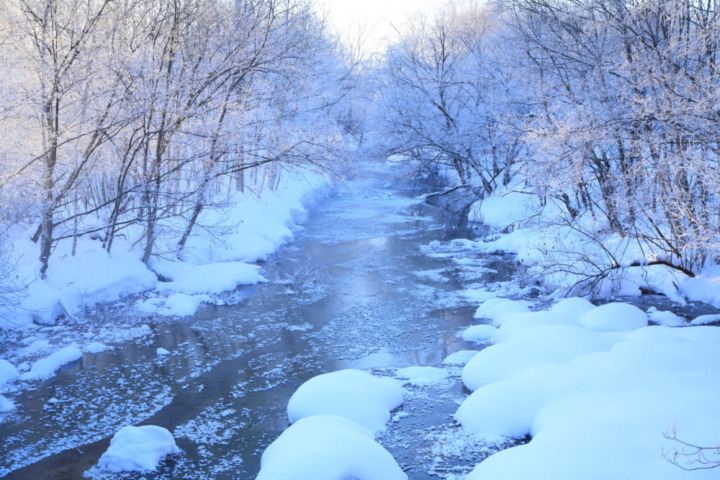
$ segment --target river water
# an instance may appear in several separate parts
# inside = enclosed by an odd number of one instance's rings
[[[93,468],[115,432],[125,425],[155,424],[170,429],[183,452],[150,475],[128,474],[126,478],[179,478],[252,479],[259,472],[261,451],[288,426],[285,407],[291,395],[304,381],[318,374],[345,368],[361,368],[379,375],[393,375],[396,368],[416,365],[439,366],[446,355],[470,347],[456,333],[472,322],[473,309],[458,293],[469,284],[490,284],[507,279],[510,261],[502,256],[467,254],[460,263],[448,240],[453,236],[439,208],[424,204],[398,167],[366,164],[362,176],[339,185],[333,194],[313,211],[310,220],[292,242],[263,265],[268,283],[233,293],[244,298],[236,305],[204,307],[193,318],[137,320],[129,308],[114,312],[112,321],[127,324],[126,332],[134,332],[135,338],[116,341],[112,350],[83,356],[37,388],[15,399],[19,411],[0,425],[0,474],[12,478],[112,478]],[[462,473],[502,445],[462,436],[451,416],[466,395],[459,381],[460,367],[448,367],[450,379],[424,388],[408,385],[405,404],[379,440],[390,451],[413,480],[444,478],[453,473]],[[97,334],[98,327],[77,327],[86,338]],[[158,356],[159,346],[170,351],[170,355]]]

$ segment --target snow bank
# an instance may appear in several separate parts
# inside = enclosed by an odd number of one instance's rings
[[[401,379],[406,379],[411,385],[418,386],[424,386],[439,383],[447,379],[448,375],[447,371],[441,368],[426,366],[412,366],[399,369],[396,372],[396,376]]]
[[[112,472],[134,471],[141,472],[147,472],[154,471],[163,459],[168,455],[180,453],[172,435],[167,429],[158,426],[146,425],[141,427],[130,426],[124,427],[115,434],[108,449],[101,457],[98,464],[101,469]]]
[[[159,282],[157,286],[158,290],[187,294],[218,293],[235,289],[238,285],[249,285],[267,281],[259,272],[261,267],[241,262],[228,262],[197,265],[179,262],[161,261],[156,261],[151,263],[154,270],[165,277],[170,278],[171,282]]]
[[[255,480],[406,480],[407,476],[400,468],[390,454],[374,440],[373,432],[346,418],[330,415],[316,415],[298,420],[277,438],[263,453],[261,461],[261,470]]]
[[[53,376],[58,369],[64,365],[82,358],[83,353],[75,344],[65,347],[53,353],[47,357],[41,359],[34,362],[30,370],[20,375],[20,380],[30,380],[45,379]]]
[[[716,327],[670,328],[662,326],[647,326],[646,314],[629,305],[611,304],[591,309],[578,318],[578,325],[525,325],[516,329],[499,343],[479,352],[463,369],[463,381],[475,390],[461,405],[454,417],[470,432],[517,437],[532,435],[530,443],[500,452],[481,462],[467,478],[473,480],[488,478],[531,478],[535,479],[582,478],[586,479],[633,478],[673,479],[686,478],[715,478],[716,470],[685,472],[663,460],[660,451],[672,452],[678,446],[662,436],[676,423],[680,439],[699,445],[716,445],[720,425],[716,402],[720,395],[720,379],[716,372],[720,359],[720,329]],[[584,323],[593,329],[579,326]]]
[[[53,324],[60,316],[76,316],[85,307],[158,288],[163,295],[183,294],[187,297],[176,297],[167,302],[145,302],[140,305],[140,311],[163,315],[188,315],[194,313],[201,303],[210,300],[198,294],[217,293],[234,289],[238,286],[266,281],[259,273],[259,267],[247,263],[263,260],[293,237],[292,228],[307,219],[306,205],[326,193],[329,182],[323,175],[307,172],[294,172],[283,176],[281,187],[274,191],[264,190],[259,197],[249,190],[218,201],[224,207],[206,208],[201,214],[198,224],[176,262],[157,261],[152,264],[153,270],[169,278],[173,282],[158,282],[156,274],[140,261],[142,254],[141,247],[134,245],[133,229],[127,229],[128,240],[119,237],[115,239],[111,253],[107,254],[98,238],[78,237],[77,250],[73,256],[71,238],[59,241],[50,259],[47,280],[39,280],[38,245],[30,240],[34,229],[16,229],[8,240],[16,257],[18,282],[26,288],[24,298],[17,309],[0,308],[0,328],[21,328],[33,323]],[[171,254],[164,257],[175,257],[179,234],[185,227],[183,219],[172,219],[157,240],[156,251]]]
[[[477,202],[471,206],[469,214],[469,221],[481,223],[500,230],[516,224],[521,223],[529,217],[535,214],[538,209],[538,205],[532,205],[533,200],[538,201],[529,195],[509,190],[498,189],[494,195],[481,201]]]
[[[570,223],[565,206],[558,199],[546,198],[542,202],[536,192],[529,191],[518,181],[514,185],[498,189],[492,196],[474,204],[468,214],[469,221],[482,223],[502,233],[496,233],[477,243],[473,248],[488,252],[501,251],[515,254],[517,261],[527,267],[530,273],[537,276],[548,290],[571,291],[590,276],[598,274],[598,266],[609,267],[617,261],[623,268],[615,270],[593,287],[593,295],[599,298],[611,298],[615,295],[628,296],[640,296],[644,288],[658,292],[679,303],[683,303],[687,300],[697,301],[720,307],[720,265],[708,265],[692,279],[674,269],[661,265],[641,265],[649,260],[667,254],[644,240],[611,232],[606,223],[589,212],[583,212]]]
[[[290,399],[287,409],[290,422],[294,423],[302,418],[325,414],[340,416],[351,420],[375,432],[384,430],[386,422],[390,419],[390,411],[396,408],[403,403],[403,390],[394,380],[387,378],[378,378],[359,370],[348,369],[315,376],[300,386]]]

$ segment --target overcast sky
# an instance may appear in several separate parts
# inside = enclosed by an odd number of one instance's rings
[[[357,37],[358,29],[363,29],[365,38],[364,49],[366,53],[377,53],[382,52],[386,44],[397,36],[392,25],[401,29],[407,17],[423,11],[427,12],[438,8],[447,2],[447,0],[315,0],[321,10],[328,13],[330,24],[343,41]]]

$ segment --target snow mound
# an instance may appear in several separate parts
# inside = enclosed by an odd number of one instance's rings
[[[497,328],[493,326],[489,325],[474,325],[463,330],[462,335],[463,340],[471,342],[475,342],[480,343],[488,341],[497,332]]]
[[[180,453],[172,435],[167,429],[158,426],[146,425],[141,427],[130,426],[124,427],[115,434],[108,449],[101,457],[98,464],[101,469],[112,472],[134,471],[141,472],[147,472],[154,471],[162,460],[168,455]]]
[[[586,299],[575,297],[569,297],[571,298],[566,298],[559,301],[550,308],[550,312],[566,315],[578,318],[589,312],[597,307]]]
[[[403,390],[394,380],[387,378],[378,378],[359,370],[347,369],[316,376],[302,384],[292,396],[287,406],[289,421],[293,423],[308,416],[327,414],[340,416],[351,420],[375,432],[384,430],[391,411],[403,403]]]
[[[504,298],[491,298],[478,307],[474,315],[475,318],[485,318],[490,319],[495,325],[502,325],[504,322],[504,318],[509,314],[529,312],[529,302],[523,300],[515,301]]]
[[[20,379],[25,380],[30,380],[45,379],[53,376],[58,369],[64,365],[82,358],[82,352],[75,344],[65,347],[53,353],[47,357],[41,359],[34,362],[30,370],[20,375]]]
[[[720,359],[720,327],[674,328],[655,326],[626,329],[647,321],[633,306],[610,304],[609,308],[599,307],[583,314],[591,328],[608,327],[619,330],[609,333],[568,325],[525,326],[516,330],[501,343],[480,351],[463,370],[463,381],[470,376],[477,388],[456,411],[455,418],[468,432],[518,438],[531,435],[531,442],[494,454],[479,464],[466,479],[505,478],[530,478],[541,480],[572,478],[604,479],[611,478],[647,478],[673,480],[682,478],[709,479],[717,475],[714,470],[685,472],[662,458],[661,449],[670,455],[684,446],[662,436],[676,424],[679,439],[700,445],[715,445],[720,425],[716,399],[720,397],[720,381],[716,367]],[[602,311],[608,318],[592,318]],[[548,352],[548,345],[562,353]]]
[[[513,334],[510,341],[491,346],[481,351],[470,360],[462,370],[462,381],[470,390],[474,391],[487,384],[511,378],[516,374],[534,366],[552,364],[561,364],[585,354],[609,349],[610,345],[595,333],[577,326],[564,325],[529,326]]]
[[[478,353],[478,351],[472,350],[462,350],[449,355],[444,359],[442,363],[446,365],[464,365],[472,358]]]
[[[317,415],[300,419],[281,434],[263,453],[261,461],[261,469],[255,480],[406,480],[407,476],[400,468],[394,459],[384,448],[374,441],[373,432],[346,418],[330,415]]]
[[[635,306],[624,303],[610,303],[596,308],[586,313],[578,320],[580,324],[591,330],[600,331],[628,331],[644,327],[648,325],[648,319],[647,314]]]
[[[402,368],[397,370],[396,375],[399,378],[408,380],[411,385],[416,386],[424,386],[439,383],[447,379],[448,375],[447,371],[441,368],[426,366],[413,366]]]

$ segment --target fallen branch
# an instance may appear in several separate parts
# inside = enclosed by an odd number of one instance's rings
[[[657,265],[663,265],[680,272],[694,279],[695,274],[691,271],[679,265],[677,265],[667,260],[657,258],[655,259],[638,259],[626,264],[621,265],[617,263],[613,264],[609,269],[614,270],[632,267],[641,267]]]

